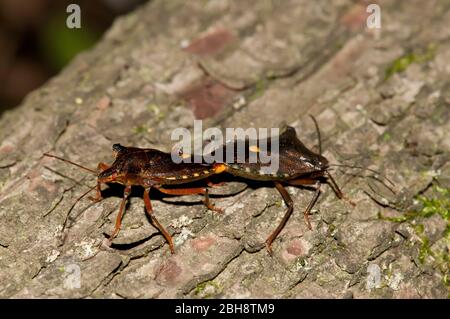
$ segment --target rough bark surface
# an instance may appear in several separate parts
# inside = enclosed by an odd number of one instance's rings
[[[135,298],[213,297],[290,298],[316,297],[357,298],[446,298],[448,294],[450,102],[450,1],[381,1],[382,29],[366,28],[366,3],[351,1],[156,1],[152,2],[118,20],[94,49],[78,56],[63,72],[26,98],[21,106],[4,114],[0,120],[0,297],[102,297]],[[174,235],[177,253],[171,256],[166,242],[145,216],[141,190],[135,189],[114,247],[105,247],[105,233],[111,233],[121,197],[121,186],[105,190],[106,199],[96,204],[84,198],[72,211],[67,230],[61,235],[62,225],[73,202],[96,181],[92,175],[59,161],[42,156],[47,151],[93,168],[100,162],[112,163],[111,147],[113,143],[171,150],[170,132],[177,127],[192,127],[194,118],[204,119],[203,127],[278,127],[283,121],[295,127],[300,138],[311,148],[317,144],[314,126],[307,114],[316,116],[322,132],[324,155],[332,162],[376,169],[393,183],[370,171],[344,167],[333,170],[338,183],[357,206],[338,200],[327,185],[311,215],[313,230],[308,230],[301,215],[313,193],[305,188],[287,187],[295,202],[295,212],[273,245],[274,254],[270,257],[262,244],[284,214],[285,206],[275,188],[266,184],[234,182],[213,189],[215,194],[229,194],[214,198],[215,203],[226,210],[220,215],[204,209],[200,196],[166,197],[154,193],[153,207],[158,218]],[[80,287],[72,280],[80,269]]]

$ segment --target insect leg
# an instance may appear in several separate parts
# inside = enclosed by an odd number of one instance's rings
[[[327,179],[328,183],[333,190],[337,197],[344,200],[353,206],[356,206],[356,204],[344,195],[335,181],[331,175],[328,171],[325,172]]]
[[[168,232],[159,222],[154,215],[150,199],[149,193],[151,188],[146,188],[144,191],[144,195],[143,197],[147,213],[151,219],[152,222],[156,227],[163,235],[164,237],[167,241],[169,245],[171,253],[174,254],[175,252],[172,237]]]
[[[223,213],[223,209],[215,206],[213,203],[211,203],[209,196],[208,189],[205,189],[205,197],[203,201],[204,205],[209,209],[218,213]]]
[[[285,182],[287,183],[294,186],[309,185],[311,185],[316,184],[317,180],[316,179],[306,178],[297,178],[299,179],[289,180]]]
[[[94,198],[94,196],[87,197],[91,200],[95,202],[101,201],[103,198],[101,194],[101,183],[97,182],[96,190],[96,194]],[[105,170],[109,168],[110,167],[108,164],[101,162],[100,162],[97,167],[97,170],[100,172]]]
[[[170,189],[159,187],[157,187],[158,190],[165,194],[174,195],[182,195],[201,194],[205,194],[206,190],[204,187],[192,188],[174,188]]]
[[[288,208],[283,218],[280,223],[277,227],[266,240],[265,244],[269,254],[272,254],[271,244],[281,231],[292,213],[293,209],[293,203],[292,199],[289,194],[286,190],[280,183],[275,181],[274,183],[277,189],[283,198]]]
[[[120,207],[119,212],[116,219],[115,226],[113,233],[110,236],[109,241],[111,242],[117,235],[119,231],[120,230],[122,217],[125,210],[125,207],[127,199],[131,192],[131,185],[127,185],[124,190],[124,193],[122,201]]]
[[[334,179],[331,175],[331,174],[327,172],[325,173],[330,186],[333,190],[336,195],[339,199],[342,199],[344,196],[342,192],[338,186]]]
[[[312,227],[309,218],[309,214],[311,210],[314,206],[319,196],[321,191],[320,190],[321,183],[317,179],[316,184],[316,190],[314,195],[312,199],[308,205],[304,212],[304,217],[305,221],[307,224],[309,229],[312,230]]]
[[[109,168],[111,166],[105,163],[101,162],[97,165],[97,170],[102,171],[103,171]]]
[[[97,182],[96,189],[96,195],[94,196],[90,196],[88,197],[91,201],[96,202],[98,202],[102,200],[103,198],[101,194],[101,183],[99,182]]]
[[[304,218],[307,225],[310,230],[312,230],[312,227],[309,218],[309,214],[311,210],[316,202],[320,194],[320,188],[321,184],[319,180],[306,178],[300,178],[298,179],[287,181],[290,185],[310,185],[315,184],[316,188],[316,190],[314,196],[308,205],[305,211],[304,212]]]
[[[206,207],[211,210],[213,211],[220,212],[224,211],[220,208],[215,207],[211,202],[210,203],[208,191],[206,188],[202,187],[196,188],[176,189],[177,188],[171,189],[167,189],[160,187],[156,188],[163,193],[171,195],[184,195],[199,194],[203,194],[205,195],[205,199],[203,201]]]

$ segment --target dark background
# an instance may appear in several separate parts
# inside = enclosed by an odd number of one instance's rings
[[[141,0],[92,0],[88,1],[42,0],[0,0],[0,78],[2,82],[0,89],[0,113],[19,104],[27,93],[43,84],[49,78],[60,71],[77,53],[94,45],[113,22],[116,16],[127,13],[145,1]],[[81,12],[81,29],[70,29],[66,27],[66,20],[70,13],[66,13],[66,7],[72,3],[80,4]]]

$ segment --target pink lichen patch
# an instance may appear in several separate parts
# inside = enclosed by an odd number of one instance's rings
[[[52,193],[56,191],[58,189],[57,188],[54,183],[46,180],[39,176],[40,177],[30,178],[29,182],[28,191],[29,193],[34,192],[38,189],[45,189],[48,193]]]
[[[346,27],[352,31],[355,31],[361,28],[366,23],[366,19],[368,18],[369,13],[366,12],[366,6],[362,4],[357,4],[353,6],[341,17],[340,22]]]
[[[88,117],[87,121],[88,125],[97,126],[98,119],[99,120],[103,118],[103,112],[111,106],[111,100],[108,96],[104,95],[101,99],[97,101],[95,105],[96,109],[89,113],[89,117]]]
[[[222,27],[218,27],[195,39],[191,41],[189,45],[184,49],[187,52],[203,56],[208,55],[214,55],[219,53],[223,51],[227,45],[234,41],[235,37],[233,33],[226,29]]]
[[[286,247],[282,252],[282,257],[285,261],[290,262],[301,256],[305,256],[309,253],[310,247],[309,243],[303,239],[294,239],[286,243]]]
[[[181,94],[181,98],[186,101],[188,105],[192,110],[197,119],[203,119],[215,116],[217,114],[229,103],[236,94],[235,91],[228,88],[218,81],[210,78],[206,78],[198,84],[187,89]]]
[[[40,169],[32,169],[26,176],[26,177],[29,182],[27,189],[27,192],[31,193],[41,189],[43,189],[49,193],[53,193],[57,191],[59,189],[58,188],[54,182],[47,180],[42,177],[42,170]]]
[[[106,109],[110,106],[111,102],[111,99],[107,96],[103,96],[96,104],[97,109],[101,110],[105,110]]]
[[[168,261],[159,267],[156,271],[156,279],[160,282],[162,282],[172,284],[176,283],[176,282],[178,278],[182,272],[182,268],[178,265],[176,261],[172,259],[169,259]]]
[[[206,250],[216,242],[216,241],[213,237],[207,236],[203,236],[192,240],[191,242],[191,246],[197,251],[204,251]]]
[[[6,154],[10,153],[14,150],[14,146],[12,144],[8,143],[3,143],[5,144],[0,147],[0,154]]]
[[[286,251],[290,254],[295,256],[299,256],[303,254],[304,250],[304,248],[300,240],[296,239],[294,240],[293,240],[287,248]]]

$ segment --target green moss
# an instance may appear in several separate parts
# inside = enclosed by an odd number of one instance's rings
[[[444,236],[446,237],[450,237],[450,224],[448,221],[446,227],[446,228],[444,232]]]
[[[434,186],[433,190],[439,195],[431,198],[421,195],[416,196],[415,198],[421,205],[421,209],[414,211],[407,212],[403,215],[398,217],[386,217],[379,213],[378,217],[381,219],[390,221],[395,222],[401,222],[410,221],[418,217],[428,218],[438,213],[443,219],[447,221],[447,226],[446,233],[449,227],[450,209],[450,188],[443,188],[438,186]]]
[[[386,79],[393,75],[395,73],[403,72],[406,68],[416,60],[416,55],[412,53],[410,53],[397,59],[387,68],[386,73]]]
[[[397,217],[387,217],[382,215],[380,211],[378,214],[378,218],[384,220],[399,223],[404,222],[408,220],[409,220],[407,213],[404,215]]]
[[[415,198],[420,206],[420,208],[414,211],[407,212],[401,216],[397,217],[385,217],[379,214],[380,219],[396,222],[408,222],[413,228],[416,235],[420,238],[421,244],[419,248],[418,260],[423,264],[426,260],[427,256],[433,256],[433,264],[440,269],[443,274],[447,274],[449,265],[450,265],[448,252],[444,251],[440,252],[439,249],[431,250],[429,238],[425,236],[425,226],[417,221],[421,219],[428,218],[437,214],[443,218],[447,223],[446,228],[443,233],[443,238],[446,240],[450,240],[449,236],[450,234],[450,188],[444,188],[437,186],[433,186],[433,192],[434,196],[426,197],[428,196],[420,195],[416,196]]]
[[[423,224],[419,224],[415,226],[414,229],[417,235],[418,234],[423,234],[424,232],[424,226]]]
[[[263,79],[258,80],[254,86],[254,88],[253,93],[249,96],[248,100],[251,101],[255,100],[263,95],[267,87],[267,85],[268,79],[267,81],[264,77]]]
[[[435,55],[436,45],[431,44],[423,54],[417,54],[412,52],[405,55],[393,61],[391,65],[386,69],[385,76],[385,80],[391,77],[393,74],[402,72],[406,70],[408,66],[414,63],[423,63],[429,61],[433,59]]]
[[[389,133],[384,133],[382,137],[383,141],[386,142],[390,141],[392,137]]]
[[[216,282],[212,281],[206,281],[208,282],[199,283],[201,284],[197,285],[194,291],[194,293],[196,296],[200,296],[202,298],[210,298],[217,294],[220,290],[220,287]],[[212,288],[210,293],[207,293],[206,291],[208,287],[210,287]]]
[[[420,262],[423,264],[427,256],[431,255],[432,253],[430,249],[429,239],[426,237],[422,237],[421,240],[422,240],[422,244],[419,250],[419,255],[418,257]]]
[[[283,203],[283,201],[281,200],[277,200],[273,203],[278,207],[282,207]]]
[[[336,230],[336,226],[333,224],[329,224],[328,229],[328,233],[330,234],[334,232]]]
[[[432,215],[438,214],[444,219],[448,222],[450,215],[450,188],[443,188],[435,185],[434,190],[441,195],[438,197],[428,198],[421,195],[417,196],[417,200],[421,203],[423,207],[420,212],[420,216],[427,217],[434,216]]]
[[[155,117],[157,121],[158,121],[162,120],[165,116],[165,115],[156,104],[149,104],[148,106],[147,104],[147,109],[154,114]]]
[[[147,132],[148,128],[144,125],[139,125],[141,126],[138,126],[133,129],[134,133],[138,134],[142,134]]]

